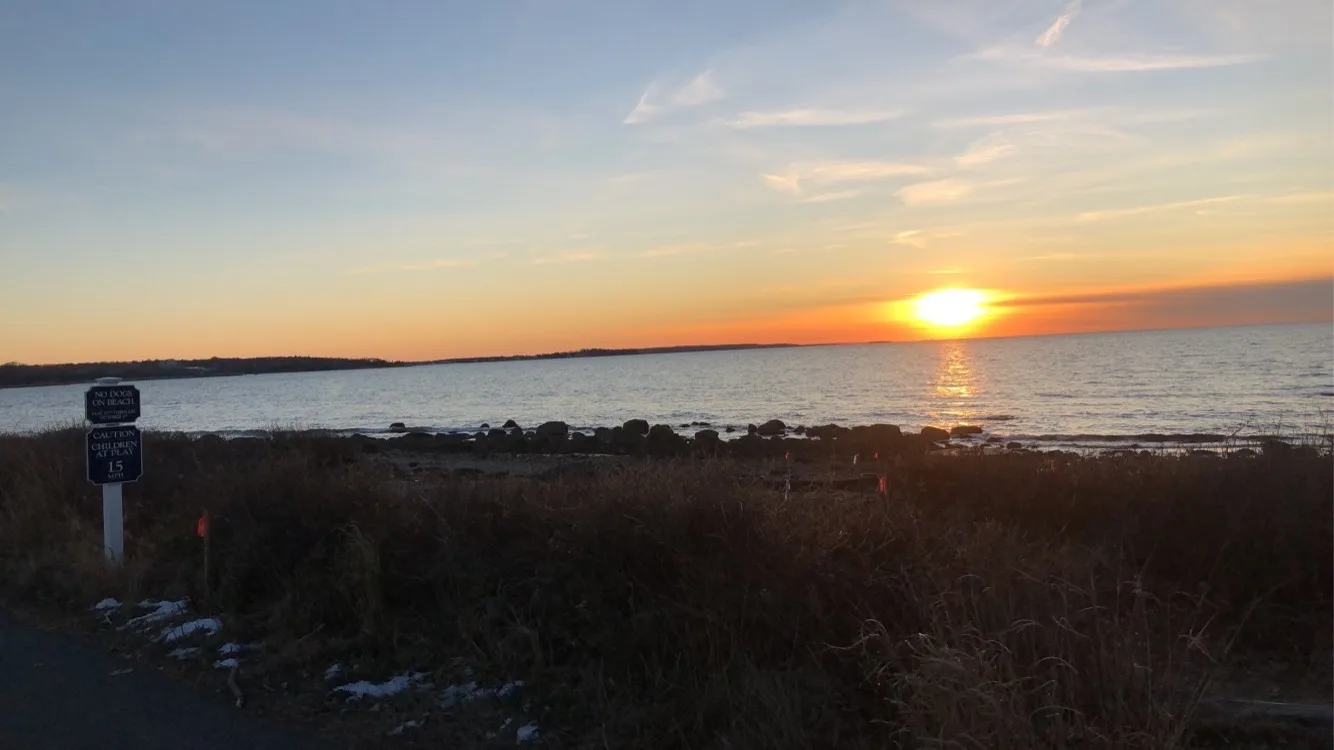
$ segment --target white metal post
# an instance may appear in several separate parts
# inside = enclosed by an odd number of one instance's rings
[[[114,566],[120,565],[124,558],[123,517],[123,499],[121,483],[102,485],[104,544],[107,561]]]
[[[108,563],[118,567],[124,558],[123,517],[123,496],[121,483],[102,485],[102,499],[104,542],[105,553]],[[121,377],[103,377],[95,379],[98,385],[115,385],[121,382]]]

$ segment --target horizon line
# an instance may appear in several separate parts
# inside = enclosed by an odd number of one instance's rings
[[[265,354],[245,356],[176,357],[70,362],[27,363],[15,361],[0,363],[0,367],[52,367],[175,361],[288,359],[339,360],[354,362],[380,362],[388,366],[422,366],[452,364],[481,364],[508,361],[589,358],[570,356],[585,352],[607,352],[604,356],[641,356],[655,354],[684,354],[731,350],[860,346],[901,345],[1076,336],[1091,336],[1130,333],[1215,330],[1243,328],[1319,325],[1334,322],[1333,319],[1300,321],[1194,325],[1041,333],[982,335],[955,337],[933,337],[905,340],[879,340],[800,343],[784,342],[755,342],[716,344],[690,344],[626,347],[584,347],[577,349],[525,354],[475,355],[412,360],[377,357],[294,354]]]

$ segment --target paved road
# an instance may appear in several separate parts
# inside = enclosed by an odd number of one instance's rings
[[[219,701],[207,697],[143,665],[136,664],[65,635],[35,629],[0,610],[0,749],[30,750],[328,750],[328,746],[315,739],[250,716]],[[111,674],[133,666],[130,674]]]

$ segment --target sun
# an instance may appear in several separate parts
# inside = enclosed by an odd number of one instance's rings
[[[914,304],[914,313],[918,320],[935,327],[944,328],[956,328],[964,326],[975,321],[985,313],[985,296],[981,291],[966,289],[946,289],[925,294],[917,298]]]

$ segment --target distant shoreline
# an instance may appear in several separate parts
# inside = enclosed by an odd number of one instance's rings
[[[29,365],[15,362],[0,364],[0,389],[82,384],[89,384],[98,377],[115,376],[134,381],[368,369],[381,369],[443,364],[464,364],[660,354],[847,346],[947,343],[958,341],[990,341],[1182,331],[1202,331],[1241,328],[1323,325],[1327,321],[1279,321],[1273,322],[1231,325],[1211,325],[1014,335],[916,339],[907,341],[882,340],[809,343],[750,343],[618,348],[591,348],[569,351],[528,354],[458,357],[413,361],[366,358],[306,357],[297,356],[193,359],[189,360],[154,359],[150,360]]]
[[[381,369],[446,364],[461,364],[662,354],[795,348],[808,345],[786,343],[766,344],[742,343],[738,344],[624,348],[597,348],[535,354],[448,358],[422,361],[405,361],[368,358],[280,357],[219,358],[188,360],[156,360],[31,365],[12,363],[0,365],[0,389],[83,384],[90,383],[101,377],[120,377],[128,381],[138,381],[369,369]]]

